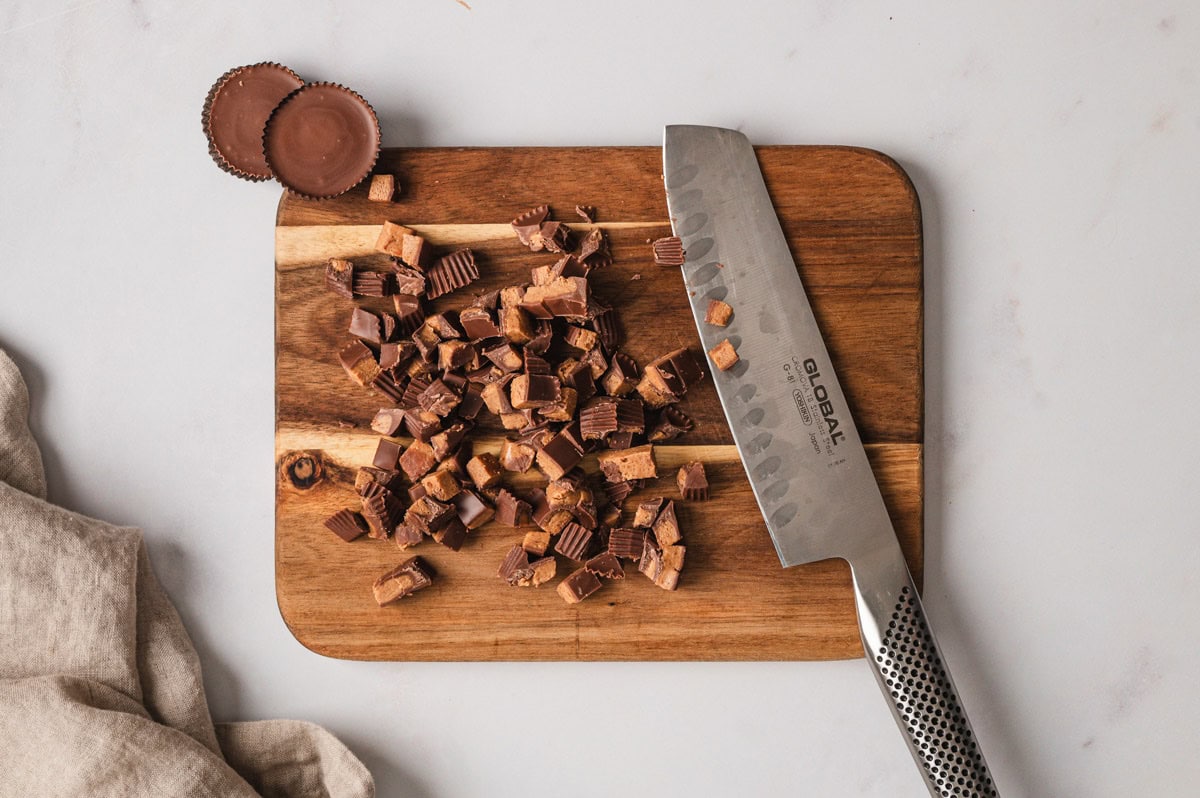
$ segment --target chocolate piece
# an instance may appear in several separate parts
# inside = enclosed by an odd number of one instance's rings
[[[373,594],[379,606],[383,606],[410,595],[431,585],[433,577],[432,572],[420,557],[414,557],[405,561],[378,577],[373,584]]]
[[[490,412],[501,416],[515,411],[510,402],[507,387],[512,379],[512,375],[507,375],[500,380],[486,385],[482,388],[481,396]]]
[[[464,490],[451,499],[459,517],[468,529],[475,529],[485,524],[493,518],[495,514],[493,508],[474,492],[469,490]]]
[[[570,317],[586,317],[589,303],[588,284],[587,278],[579,277],[563,277],[544,287],[544,297],[542,301],[547,310],[555,316]]]
[[[720,343],[708,351],[708,355],[712,360],[714,365],[721,371],[726,371],[731,368],[738,362],[739,358],[735,349],[728,339],[723,339]]]
[[[561,396],[560,384],[556,377],[538,374],[520,374],[512,381],[510,389],[510,400],[513,408],[518,410],[543,407],[551,404],[559,400]]]
[[[677,485],[683,499],[689,501],[700,501],[709,499],[709,485],[707,480],[703,463],[698,461],[694,461],[681,466],[677,475]]]
[[[416,354],[416,346],[409,341],[381,343],[379,361],[380,368],[394,372],[409,362]],[[389,320],[392,325],[396,325],[396,318],[390,314],[383,313],[384,320]]]
[[[432,300],[470,284],[479,278],[479,274],[473,252],[465,247],[441,258],[427,272],[430,285],[426,296]]]
[[[475,419],[484,405],[481,387],[472,383],[467,386],[463,394],[458,410],[459,416],[464,419],[469,420]]]
[[[654,360],[645,367],[642,379],[636,388],[650,407],[658,408],[677,401],[684,396],[689,386],[695,384],[703,379],[704,373],[691,352],[684,347],[673,351]]]
[[[442,470],[448,470],[461,482],[469,478],[466,469],[466,465],[473,456],[473,441],[463,439],[449,456],[442,457],[438,468]],[[471,425],[464,423],[454,425],[447,431],[452,444],[456,435],[463,435],[471,429]],[[431,444],[435,451],[435,456],[439,456],[439,439],[436,435]],[[462,426],[462,433],[458,432],[456,428]]]
[[[391,534],[398,522],[402,512],[402,506],[399,499],[392,492],[381,486],[375,486],[368,495],[361,496],[362,514],[369,526],[368,535],[373,538],[384,539]]]
[[[551,439],[537,452],[536,461],[541,470],[551,479],[558,479],[582,461],[583,452],[569,437],[560,433]]]
[[[598,336],[596,332],[574,325],[568,325],[565,337],[565,342],[570,346],[585,352],[589,351],[597,345],[598,341]]]
[[[502,332],[493,319],[492,312],[485,308],[476,307],[464,309],[459,316],[459,320],[468,339],[475,341],[487,338],[499,337]]]
[[[409,382],[401,399],[401,406],[407,410],[417,410],[420,406],[420,398],[426,389],[430,386],[431,382],[414,376]]]
[[[467,472],[477,487],[481,489],[493,487],[499,485],[502,480],[502,468],[495,455],[489,452],[484,452],[473,457],[467,464]]]
[[[538,527],[552,535],[558,535],[566,525],[572,521],[573,515],[566,509],[555,509],[550,506],[544,492],[539,490],[532,494],[533,499],[532,520]]]
[[[634,433],[630,431],[619,431],[610,433],[606,437],[604,441],[605,446],[610,449],[617,450],[630,448],[633,444]]]
[[[610,482],[606,481],[604,484],[604,492],[609,501],[619,509],[625,500],[635,490],[634,484],[625,480],[617,482]]]
[[[580,410],[579,419],[581,434],[585,440],[599,440],[618,429],[618,413],[616,401],[608,397],[600,397],[592,400]]]
[[[585,568],[581,568],[562,580],[556,589],[559,595],[569,604],[578,603],[598,591],[602,585],[596,575]]]
[[[550,321],[546,320],[537,320],[533,325],[533,336],[525,345],[526,350],[533,353],[543,355],[547,352],[554,338],[554,329]]]
[[[681,266],[685,261],[685,255],[681,239],[675,236],[656,239],[652,245],[653,255],[655,263],[661,266],[676,267]]]
[[[426,410],[414,408],[405,411],[404,426],[406,431],[419,442],[428,444],[441,429],[441,417]]]
[[[415,440],[404,452],[399,459],[399,466],[405,473],[409,480],[415,482],[431,470],[436,464],[436,458],[432,449],[429,445],[419,440]],[[406,424],[408,419],[411,414],[406,414]]]
[[[665,498],[658,497],[641,502],[637,508],[633,522],[633,526],[639,528],[650,528],[661,511]]]
[[[460,484],[448,470],[436,470],[422,478],[421,483],[428,495],[441,501],[451,501],[461,490]]]
[[[328,289],[345,298],[353,298],[353,291],[355,270],[353,265],[350,261],[341,259],[331,259],[327,262],[325,274],[325,284]]]
[[[667,501],[660,513],[653,523],[652,530],[660,546],[668,546],[679,542],[682,537],[675,511],[673,501]]]
[[[395,175],[387,174],[376,174],[371,177],[368,192],[368,200],[379,202],[391,202],[395,199],[397,185]]]
[[[482,293],[476,296],[472,303],[472,307],[485,309],[493,312],[498,307],[500,291],[497,289]]]
[[[342,509],[325,520],[324,525],[347,543],[369,532],[367,523],[360,514],[348,509]]]
[[[510,584],[515,586],[521,579],[529,579],[532,575],[527,552],[519,545],[514,545],[506,554],[498,570],[498,576]]]
[[[663,571],[663,562],[661,549],[653,539],[647,538],[641,555],[638,560],[639,571],[656,583]]]
[[[668,545],[662,547],[662,553],[663,567],[670,570],[681,571],[683,566],[686,552],[686,547],[682,545]]]
[[[548,376],[552,374],[552,370],[549,362],[537,354],[526,349],[523,353],[523,360],[524,370],[526,374],[533,374],[543,376]]]
[[[451,414],[460,401],[459,395],[447,385],[443,380],[439,378],[431,383],[418,397],[418,405],[423,409],[444,418]]]
[[[427,329],[437,340],[442,341],[462,338],[461,334],[447,315],[443,313],[439,313],[428,316],[424,323],[424,325]]]
[[[733,309],[729,304],[717,299],[710,299],[707,308],[705,318],[705,322],[716,326],[727,326],[733,314]]]
[[[426,318],[419,296],[401,293],[392,295],[393,304],[397,315],[397,335],[410,335],[420,328]]]
[[[429,534],[439,531],[458,518],[457,511],[455,507],[437,500],[430,496],[426,495],[413,502],[406,513],[404,519],[405,524],[416,526]]]
[[[610,396],[623,396],[631,392],[636,388],[639,375],[639,370],[635,361],[629,356],[622,352],[615,352],[613,356],[609,368],[602,378],[601,382],[604,389]]]
[[[399,549],[404,550],[420,543],[424,540],[425,535],[421,528],[401,523],[396,526],[393,535],[393,540]]]
[[[572,253],[564,256],[551,267],[550,273],[552,277],[587,277],[590,271],[590,267]]]
[[[393,282],[397,293],[409,295],[415,297],[419,297],[425,293],[427,284],[425,276],[418,270],[400,263],[393,263]]]
[[[523,443],[531,444],[535,449],[539,449],[551,440],[556,435],[555,431],[547,420],[523,430],[518,440]]]
[[[353,293],[358,296],[371,297],[383,297],[391,294],[393,285],[391,275],[377,272],[360,270],[356,269],[353,278]]]
[[[583,562],[587,557],[587,553],[593,538],[593,532],[579,524],[571,521],[565,525],[555,545],[555,551],[559,554],[573,560]]]
[[[569,474],[560,479],[551,481],[544,490],[547,502],[552,509],[573,508],[580,500],[580,485],[574,480],[569,478]],[[573,473],[579,470],[575,469]]]
[[[400,444],[387,438],[381,438],[378,442],[372,465],[377,468],[392,471],[396,469],[398,461],[402,451],[402,448]]]
[[[512,343],[523,344],[531,342],[535,334],[535,328],[529,314],[519,306],[509,308],[502,308],[499,312],[499,320],[503,336]]]
[[[341,86],[325,83],[310,83],[292,92],[271,113],[263,132],[262,144],[266,162],[280,183],[295,193],[311,198],[329,198],[342,194],[363,180],[374,166],[379,152],[381,136],[377,118],[372,108],[361,96]]]
[[[356,340],[339,351],[339,360],[345,370],[355,382],[364,387],[369,387],[379,375],[380,369],[370,349],[360,341]]]
[[[637,433],[643,432],[645,426],[643,404],[635,399],[615,399],[617,431]]]
[[[652,426],[647,436],[648,440],[653,443],[657,443],[673,439],[694,428],[694,421],[675,406],[669,406],[664,408],[656,423]]]
[[[433,533],[434,540],[440,544],[445,546],[453,551],[459,551],[466,539],[469,530],[456,514],[444,527]]]
[[[373,389],[393,402],[398,403],[404,394],[400,384],[392,374],[392,372],[380,370],[371,384],[372,389]]]
[[[210,155],[222,170],[241,178],[253,181],[265,180],[274,176],[267,163],[263,149],[263,133],[272,111],[291,93],[306,84],[293,70],[278,64],[265,62],[229,70],[212,86],[205,101],[202,114],[203,128],[209,144]]]
[[[506,309],[517,307],[522,303],[527,286],[517,285],[512,285],[501,289],[499,293],[499,308]]]
[[[426,239],[410,230],[402,235],[400,246],[401,251],[400,258],[402,262],[415,269],[421,270],[428,250]]]
[[[554,253],[563,253],[567,251],[570,231],[569,227],[563,223],[555,221],[547,221],[542,223],[535,237],[539,236],[546,251]]]
[[[383,341],[390,341],[396,336],[396,317],[389,313],[379,313],[379,318],[383,320]],[[386,368],[390,368],[390,366],[383,366]]]
[[[403,409],[385,408],[378,411],[372,421],[370,427],[376,432],[382,435],[389,436],[395,436],[400,429],[403,421],[404,413]]]
[[[659,367],[668,366],[673,373],[677,375],[683,386],[684,392],[703,380],[705,374],[702,367],[689,348],[681,348],[668,353],[654,363]]]
[[[407,494],[408,493],[410,504],[428,495],[428,491],[422,483],[418,482],[408,488]]]
[[[607,551],[615,556],[636,561],[640,559],[648,538],[648,532],[638,529],[617,527],[610,531]]]
[[[575,210],[576,214],[583,218],[586,222],[590,223],[594,222],[595,212],[596,210],[594,206],[580,205],[576,205]]]
[[[495,520],[499,523],[515,527],[521,525],[530,512],[530,505],[526,502],[517,498],[506,490],[501,488],[497,498]]]
[[[536,560],[529,565],[532,572],[527,583],[523,580],[518,582],[518,586],[526,586],[537,587],[553,579],[556,574],[556,560],[553,556],[549,556]]]
[[[488,384],[501,380],[504,376],[504,372],[491,363],[481,365],[479,369],[466,372],[465,376],[470,383],[479,385],[480,389]],[[496,339],[486,339],[478,343],[485,346]]]
[[[540,205],[517,216],[511,223],[512,227],[520,242],[535,252],[543,249],[544,245],[540,233],[541,224],[546,220],[549,214],[549,207],[545,205]]]
[[[584,562],[585,569],[601,577],[612,579],[624,579],[624,571],[617,556],[610,552],[605,551]]]
[[[597,315],[592,321],[592,325],[598,335],[600,342],[607,351],[611,351],[621,344],[622,337],[617,315],[615,311],[610,311]]]
[[[577,450],[582,453],[587,451],[590,443],[583,440],[581,433],[579,423],[575,421],[561,428],[560,434],[571,442]]]
[[[551,540],[551,535],[547,532],[539,530],[526,532],[521,545],[526,552],[536,555],[540,557],[545,555]]]
[[[572,388],[562,387],[559,400],[539,409],[539,414],[546,419],[556,421],[570,421],[574,418],[577,402],[577,392]]]
[[[521,353],[508,342],[504,342],[493,347],[486,349],[483,353],[485,357],[499,368],[506,372],[516,372],[522,368],[524,361]]]
[[[438,344],[438,368],[443,371],[450,371],[456,368],[479,368],[479,353],[469,343],[462,341],[444,341]]]
[[[432,436],[429,442],[436,458],[439,462],[444,461],[454,453],[463,443],[468,428],[466,424],[460,422],[452,425],[448,428]]]
[[[597,457],[602,470],[609,481],[617,481],[649,478],[657,476],[653,455],[653,446],[649,444],[637,447],[621,450],[612,450],[600,453]]]
[[[597,228],[588,232],[582,239],[576,252],[576,257],[590,268],[599,268],[610,265],[613,261],[610,250],[607,237],[603,230]]]
[[[533,464],[536,453],[536,449],[532,445],[506,439],[502,446],[499,460],[504,470],[523,473],[527,471]]]
[[[373,494],[372,486],[381,487],[393,492],[397,492],[402,489],[403,481],[401,473],[396,470],[388,470],[376,468],[372,466],[358,468],[355,478],[355,490],[360,496]]]
[[[357,306],[353,311],[349,327],[350,334],[369,342],[378,344],[382,341],[381,323],[380,318],[374,314]]]
[[[577,523],[589,529],[597,529],[599,522],[597,511],[593,498],[590,491],[585,493],[583,498],[570,510]]]

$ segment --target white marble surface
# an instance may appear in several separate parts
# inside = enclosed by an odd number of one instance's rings
[[[27,371],[54,499],[76,510],[145,529],[153,562],[195,637],[218,719],[294,716],[327,724],[367,760],[383,796],[519,796],[543,794],[919,796],[922,785],[865,664],[368,664],[321,659],[292,640],[275,607],[272,576],[272,223],[279,189],[230,179],[211,164],[197,122],[206,88],[227,67],[269,58],[356,87],[379,108],[387,144],[656,144],[664,122],[690,121],[740,127],[759,143],[854,143],[890,152],[912,175],[925,210],[928,425],[927,607],[1005,796],[1192,796],[1200,779],[1197,638],[1200,429],[1192,414],[1200,388],[1200,273],[1194,237],[1200,212],[1200,15],[1194,3],[1128,0],[1100,3],[611,3],[496,2],[338,3],[6,0],[0,12],[0,342]],[[621,711],[597,708],[614,695]]]

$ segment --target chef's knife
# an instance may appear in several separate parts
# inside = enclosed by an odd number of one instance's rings
[[[995,785],[933,636],[873,474],[749,141],[738,131],[702,126],[667,126],[664,135],[664,177],[672,229],[685,246],[683,275],[702,344],[707,351],[728,337],[740,359],[729,371],[713,370],[713,378],[743,464],[781,562],[785,567],[835,557],[849,561],[862,641],[877,680],[932,796],[997,796]],[[710,298],[727,302],[735,309],[731,323],[723,329],[703,322]]]

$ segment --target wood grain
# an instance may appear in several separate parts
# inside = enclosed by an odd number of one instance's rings
[[[379,224],[388,219],[417,229],[438,247],[471,246],[481,261],[479,290],[527,280],[528,269],[553,258],[520,248],[507,224],[518,211],[546,201],[574,228],[573,205],[594,204],[612,243],[615,265],[595,273],[595,292],[619,306],[630,353],[641,362],[678,346],[698,346],[679,271],[654,266],[647,240],[669,234],[657,148],[450,148],[383,151],[380,171],[396,171],[405,187],[397,204],[369,203],[363,186],[332,202],[281,198],[276,229],[276,315],[277,453],[276,592],[285,622],[303,645],[325,655],[355,659],[475,660],[616,659],[831,659],[861,656],[847,566],[838,560],[783,570],[775,555],[710,382],[689,393],[683,405],[698,429],[656,452],[662,480],[643,495],[674,495],[673,470],[692,458],[708,462],[713,499],[679,508],[689,554],[680,590],[668,594],[635,572],[579,605],[567,606],[548,585],[536,590],[509,588],[494,576],[499,560],[521,533],[495,524],[476,531],[457,554],[429,542],[417,550],[439,573],[434,587],[386,609],[374,606],[370,582],[405,556],[391,544],[365,539],[345,545],[320,524],[334,510],[354,505],[353,470],[370,460],[377,439],[368,427],[379,400],[348,380],[335,357],[352,305],[323,289],[323,265],[329,257],[351,257],[361,266],[385,268],[387,260],[372,251]],[[907,559],[919,583],[922,565],[922,287],[920,214],[912,184],[889,158],[867,150],[837,147],[765,147],[758,150],[762,170],[865,442]],[[484,426],[482,448],[497,447],[502,431]],[[466,299],[452,295],[434,303],[435,308],[459,308]],[[362,303],[384,310],[384,299]]]

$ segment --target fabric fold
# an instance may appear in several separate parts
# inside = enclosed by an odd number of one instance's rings
[[[296,720],[268,720],[214,725],[207,706],[198,657],[180,617],[153,573],[140,530],[114,526],[47,503],[41,453],[28,428],[29,395],[14,361],[0,349],[0,740],[6,765],[0,769],[0,796],[240,796],[372,798],[375,786],[367,769],[338,739],[320,726]]]

